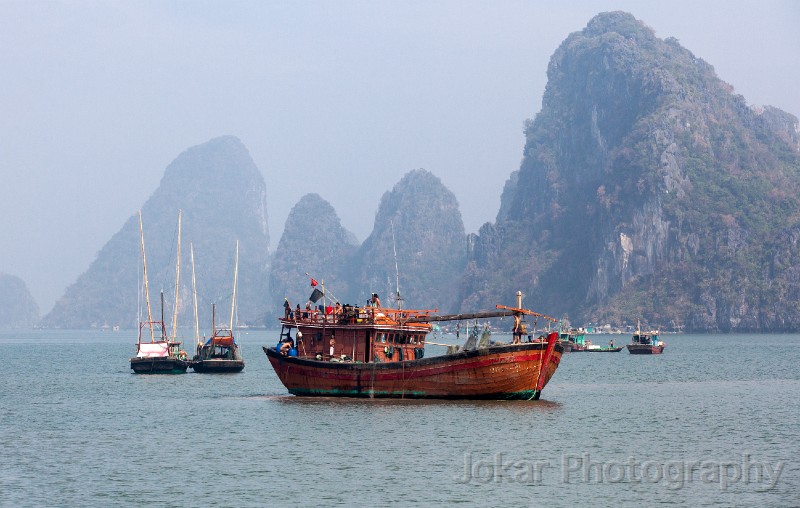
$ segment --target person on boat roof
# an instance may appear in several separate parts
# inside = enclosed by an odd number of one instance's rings
[[[288,300],[288,298],[285,298],[283,306],[284,308],[285,314],[285,318],[288,319],[290,318],[291,310],[291,306]]]
[[[372,307],[379,308],[381,307],[381,305],[379,297],[377,293],[372,293],[371,299],[369,303]]]

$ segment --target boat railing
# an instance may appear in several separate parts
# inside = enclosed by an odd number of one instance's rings
[[[369,307],[346,307],[341,311],[324,312],[314,309],[309,309],[302,311],[296,311],[288,317],[284,317],[283,321],[307,324],[371,324],[392,323],[401,323],[411,318],[418,322],[431,314],[434,310],[415,310]]]

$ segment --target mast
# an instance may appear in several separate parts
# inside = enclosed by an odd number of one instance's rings
[[[216,334],[215,319],[216,313],[216,305],[214,302],[212,305],[212,336],[213,338]]]
[[[390,220],[391,229],[392,233],[393,247],[394,256],[396,272],[396,286],[397,300],[398,310],[402,310],[402,306],[401,302],[402,300],[399,287],[399,271],[397,259],[397,255],[393,223],[394,222]]]
[[[234,313],[236,297],[236,291],[238,275],[238,239],[236,242],[235,265],[233,287],[233,292],[232,297],[231,308],[230,325],[229,330],[233,331]]]
[[[161,306],[161,322],[162,336],[162,340],[166,340],[167,339],[166,334],[166,332],[164,324],[164,294],[163,289],[160,294]]]
[[[151,342],[155,342],[152,321],[151,306],[149,296],[149,290],[147,273],[146,262],[145,248],[143,230],[141,210],[138,211],[139,219],[141,243],[143,266],[143,274],[145,290],[146,301],[148,321],[148,324],[150,328],[151,338]]]
[[[194,243],[190,242],[190,254],[192,270],[192,278],[193,300],[194,311],[195,325],[195,338],[199,346],[201,342],[200,339],[197,300],[195,269],[193,250],[193,244]]]
[[[177,250],[176,273],[175,296],[172,324],[172,340],[176,340],[177,319],[179,296],[180,270],[181,252],[181,210],[179,209],[178,217],[177,238]]]

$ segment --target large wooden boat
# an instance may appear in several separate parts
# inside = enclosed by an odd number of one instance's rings
[[[665,346],[664,342],[659,340],[659,332],[656,330],[652,331],[642,332],[637,323],[637,329],[633,335],[631,343],[626,346],[630,354],[661,354],[663,351]]]
[[[233,288],[231,303],[231,314],[229,328],[216,329],[216,304],[212,305],[212,336],[205,342],[199,340],[199,333],[196,331],[197,343],[197,349],[191,363],[191,368],[198,373],[233,373],[242,371],[245,365],[233,332],[236,296],[236,290],[238,275],[238,241],[236,242],[236,249]],[[195,323],[197,328],[196,294],[194,272],[194,263],[192,262],[193,286],[195,309]],[[192,250],[192,260],[193,262],[193,248]]]
[[[180,349],[181,343],[174,338],[174,332],[172,340],[168,337],[164,321],[164,296],[161,292],[161,320],[152,319],[147,273],[147,269],[141,211],[139,215],[143,269],[144,290],[147,308],[147,321],[139,321],[139,327],[137,343],[137,356],[130,358],[130,367],[136,374],[174,374],[185,373],[189,364],[186,353]],[[150,341],[143,340],[142,331],[146,326],[150,332]],[[175,272],[180,273],[179,265]],[[179,230],[180,232],[180,213],[179,215]]]
[[[275,347],[262,347],[278,377],[291,394],[303,396],[331,396],[464,399],[539,399],[543,389],[558,367],[563,350],[558,343],[558,333],[552,333],[543,340],[514,344],[477,347],[439,356],[426,357],[426,337],[432,328],[431,322],[506,316],[543,315],[521,308],[521,293],[517,293],[517,307],[496,306],[499,310],[469,314],[438,316],[427,310],[402,310],[377,307],[356,308],[347,306],[339,313],[329,311],[330,307],[293,314],[288,310],[279,320],[282,326],[280,342]]]

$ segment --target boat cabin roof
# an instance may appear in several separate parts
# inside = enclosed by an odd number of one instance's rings
[[[392,328],[401,328],[405,330],[414,330],[426,333],[432,329],[432,325],[424,320],[435,310],[405,310],[370,307],[353,307],[345,305],[339,313],[329,307],[323,310],[315,309],[298,312],[290,317],[279,318],[280,323],[287,327],[323,327]],[[410,318],[415,318],[415,322],[407,322]]]

